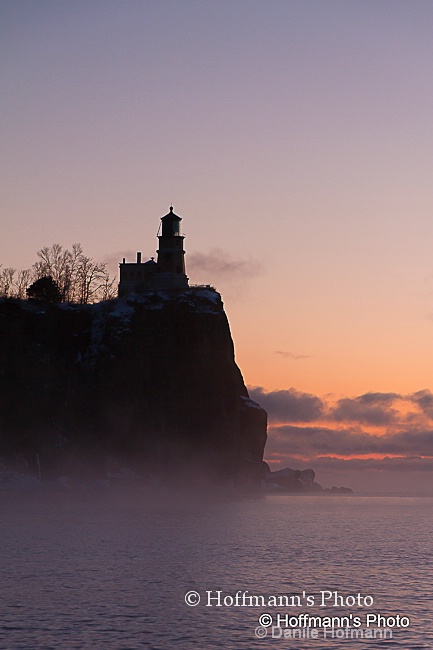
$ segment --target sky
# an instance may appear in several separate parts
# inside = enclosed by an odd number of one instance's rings
[[[0,264],[4,267],[30,268],[39,249],[57,242],[68,248],[80,241],[87,255],[108,263],[114,274],[123,256],[132,261],[138,249],[145,259],[155,254],[159,221],[171,204],[183,220],[187,271],[191,282],[212,284],[221,292],[235,342],[236,358],[252,396],[268,410],[270,423],[266,459],[273,468],[313,466],[324,483],[345,480],[357,489],[432,491],[433,451],[433,264],[433,120],[433,3],[417,0],[160,0],[0,0],[1,212]]]

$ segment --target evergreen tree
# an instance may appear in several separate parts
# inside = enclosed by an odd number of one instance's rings
[[[35,281],[26,291],[28,297],[42,302],[57,303],[62,301],[62,296],[58,286],[51,276],[45,276]]]

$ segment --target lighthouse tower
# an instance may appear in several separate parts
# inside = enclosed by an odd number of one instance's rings
[[[182,219],[172,211],[174,207],[170,206],[170,212],[161,218],[161,235],[158,236],[159,242],[159,247],[157,253],[157,272],[154,278],[155,285],[159,288],[188,288],[188,279],[185,272],[185,252],[183,246],[184,237],[181,233],[180,223]]]

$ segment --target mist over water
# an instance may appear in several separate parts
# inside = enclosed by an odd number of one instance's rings
[[[15,649],[99,648],[128,649],[250,648],[255,647],[343,648],[370,647],[432,648],[433,644],[430,605],[433,594],[431,498],[333,497],[259,495],[255,497],[164,493],[149,495],[148,491],[128,489],[110,492],[62,493],[0,493],[2,581],[1,598],[0,648]],[[264,612],[298,615],[302,612],[323,616],[379,612],[386,616],[409,616],[410,628],[393,630],[393,641],[331,639],[323,640],[256,639],[257,618]],[[328,590],[347,596],[353,594],[372,595],[373,607],[305,607],[288,608],[270,607],[206,607],[207,591],[234,597],[237,591],[258,595],[311,593],[318,600],[320,592]],[[201,603],[193,608],[185,604],[185,594],[192,589],[201,595]]]

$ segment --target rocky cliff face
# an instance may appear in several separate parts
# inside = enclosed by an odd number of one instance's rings
[[[49,478],[74,471],[103,473],[114,465],[127,464],[143,475],[169,476],[175,480],[188,482],[193,478],[209,481],[231,481],[248,486],[259,482],[266,435],[266,413],[249,398],[240,372],[234,360],[234,351],[228,323],[219,294],[210,289],[190,289],[179,295],[157,292],[89,306],[45,305],[24,301],[0,301],[0,457],[24,466]]]

